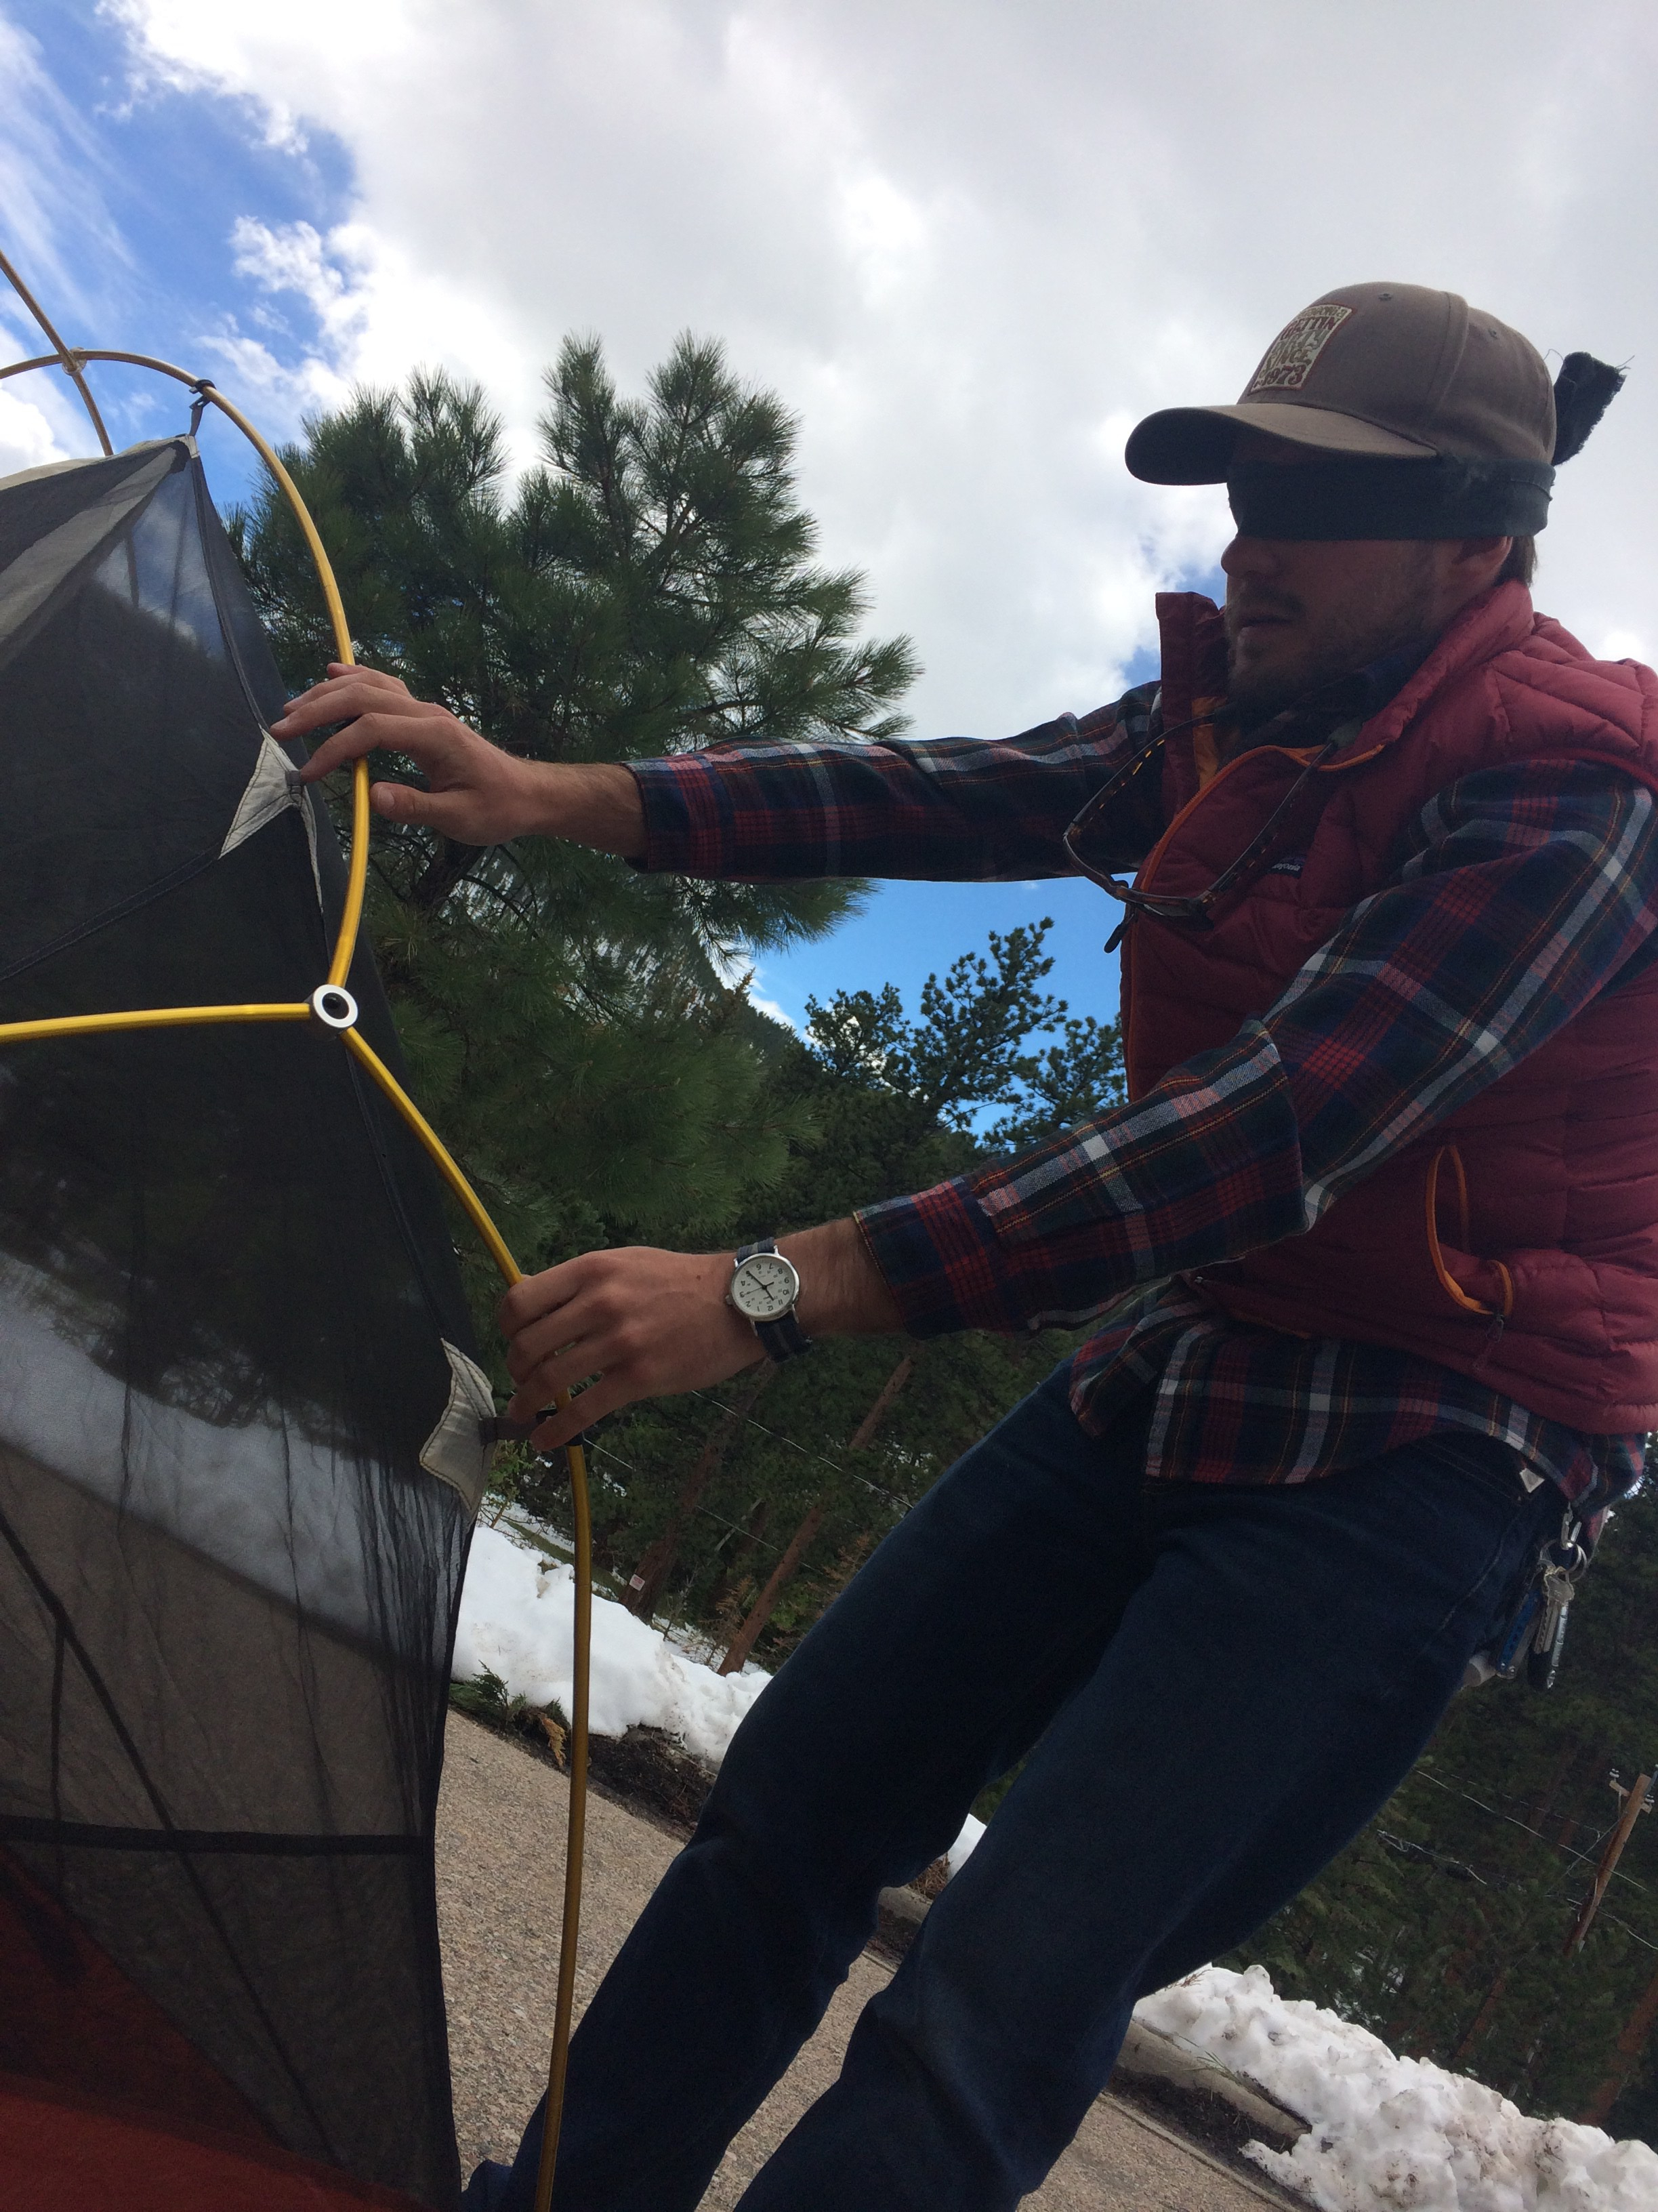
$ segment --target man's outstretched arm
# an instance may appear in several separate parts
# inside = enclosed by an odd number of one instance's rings
[[[1363,902],[1269,1012],[1224,1046],[1189,1060],[1144,1097],[1026,1154],[781,1243],[803,1275],[802,1322],[825,1334],[904,1328],[918,1336],[974,1327],[1010,1331],[1084,1320],[1137,1283],[1237,1256],[1307,1229],[1333,1199],[1539,1048],[1649,945],[1658,917],[1658,808],[1646,788],[1602,766],[1524,763],[1465,778],[1424,810],[1416,854],[1396,884]],[[756,1354],[722,1301],[732,1259],[622,1251],[589,1255],[510,1294],[502,1325],[518,1333],[542,1285],[560,1278],[558,1303],[524,1351],[525,1375],[542,1383],[545,1346],[571,1345],[544,1370],[561,1383],[597,1371],[601,1347],[621,1360],[580,1403],[589,1417],[636,1396],[722,1380]],[[611,1334],[574,1329],[573,1270],[614,1310]],[[559,1442],[583,1420],[574,1411],[542,1435]],[[548,1401],[525,1389],[521,1419]],[[725,1365],[696,1369],[718,1344]]]
[[[1083,1322],[1135,1285],[1233,1259],[1310,1228],[1335,1199],[1534,1053],[1649,946],[1658,927],[1658,802],[1621,770],[1590,763],[1524,762],[1472,774],[1429,801],[1413,830],[1414,851],[1394,884],[1362,902],[1260,1019],[1245,1022],[1230,1042],[1189,1059],[1141,1097],[1027,1153],[914,1195],[859,1209],[859,1224],[913,1334],[975,1327],[1005,1331]]]
[[[332,722],[348,724],[322,743],[301,774],[311,781],[374,749],[404,753],[425,773],[428,788],[397,781],[375,783],[373,804],[384,817],[471,845],[499,844],[529,834],[557,836],[619,854],[647,869],[739,882],[864,876],[926,880],[1020,880],[1072,872],[1060,839],[1064,827],[1148,736],[1154,687],[1144,687],[1079,721],[1066,714],[1011,738],[747,743],[622,764],[535,763],[505,752],[441,708],[414,700],[396,678],[333,664],[328,678],[295,701],[274,730],[283,740],[306,737]],[[1122,866],[1145,854],[1162,830],[1159,775],[1140,776],[1102,831],[1096,858]]]

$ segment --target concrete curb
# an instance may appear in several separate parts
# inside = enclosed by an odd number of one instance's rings
[[[1307,2131],[1308,2123],[1274,2100],[1259,2087],[1237,2076],[1210,2056],[1132,2021],[1113,2078],[1120,2075],[1129,2080],[1165,2084],[1178,2093],[1217,2097],[1248,2122],[1260,2139],[1276,2149],[1287,2149]]]

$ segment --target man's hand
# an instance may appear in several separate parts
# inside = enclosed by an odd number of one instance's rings
[[[515,1389],[507,1418],[528,1423],[561,1392],[590,1382],[568,1407],[538,1425],[531,1440],[544,1452],[562,1444],[600,1416],[641,1398],[690,1390],[721,1382],[765,1357],[750,1323],[725,1303],[733,1268],[732,1254],[689,1255],[643,1247],[593,1252],[520,1281],[505,1296],[498,1312]],[[902,1320],[854,1222],[846,1219],[780,1240],[780,1248],[801,1273],[799,1318],[809,1335],[901,1329]]]
[[[486,847],[530,834],[556,836],[630,857],[641,855],[645,844],[642,808],[635,781],[625,768],[613,764],[550,764],[524,760],[496,746],[441,707],[416,700],[399,680],[383,672],[333,663],[327,678],[293,701],[272,732],[284,740],[301,738],[331,722],[346,725],[323,743],[300,773],[311,782],[376,749],[404,753],[425,773],[427,789],[384,781],[371,787],[372,804],[388,820],[416,824],[464,844]]]

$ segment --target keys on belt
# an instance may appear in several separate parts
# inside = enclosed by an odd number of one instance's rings
[[[1531,1687],[1546,1690],[1553,1686],[1558,1673],[1569,1618],[1577,1583],[1588,1564],[1588,1553],[1577,1540],[1578,1523],[1569,1509],[1563,1517],[1559,1536],[1548,1541],[1540,1552],[1531,1578],[1505,1633],[1497,1657],[1495,1671],[1499,1679],[1513,1680],[1523,1668]]]

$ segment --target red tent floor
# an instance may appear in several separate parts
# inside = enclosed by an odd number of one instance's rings
[[[0,2212],[424,2212],[414,2201],[397,2191],[363,2184],[326,2166],[215,2130],[149,2120],[129,2108],[113,2108],[15,2075],[0,2075]]]

